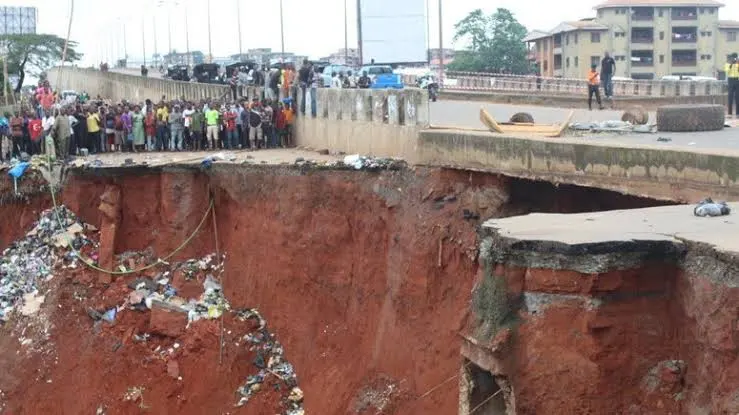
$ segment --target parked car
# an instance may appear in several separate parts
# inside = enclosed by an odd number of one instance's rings
[[[220,83],[219,74],[220,70],[220,66],[217,64],[198,64],[193,69],[193,76],[197,82],[202,83]]]
[[[385,65],[369,65],[361,68],[358,73],[361,76],[365,71],[372,81],[372,89],[383,89],[387,88],[400,89],[404,87],[401,74],[394,74],[392,67]]]

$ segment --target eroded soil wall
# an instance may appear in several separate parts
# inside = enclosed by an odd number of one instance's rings
[[[280,339],[305,391],[305,409],[312,414],[377,413],[384,404],[384,413],[407,414],[422,413],[455,414],[458,407],[457,381],[418,398],[460,371],[460,331],[470,310],[471,293],[478,270],[477,226],[485,219],[536,212],[578,212],[650,206],[658,203],[591,189],[536,183],[494,175],[448,170],[408,170],[382,173],[269,167],[253,168],[218,166],[206,173],[188,169],[99,171],[72,174],[63,190],[62,201],[88,223],[100,225],[100,197],[111,185],[121,190],[121,224],[115,240],[115,252],[152,248],[161,256],[176,248],[199,223],[212,195],[216,214],[217,245],[212,218],[204,222],[201,231],[177,258],[197,256],[218,250],[227,253],[224,291],[234,307],[258,307]],[[72,291],[66,291],[53,318],[57,363],[45,368],[44,376],[56,380],[52,383],[39,382],[37,369],[12,354],[18,348],[8,343],[0,359],[0,387],[6,395],[6,407],[17,413],[44,413],[63,406],[62,414],[94,413],[100,402],[120,397],[129,386],[145,379],[153,384],[146,401],[152,413],[200,414],[205,407],[215,413],[233,411],[233,391],[243,379],[243,368],[249,364],[227,349],[225,362],[218,368],[217,336],[205,330],[196,333],[199,350],[181,365],[184,385],[129,350],[123,321],[120,331],[122,349],[94,332],[82,309],[77,311]],[[50,206],[47,196],[39,195],[27,202],[0,205],[0,241],[5,245],[25,232],[16,225],[28,224],[40,208]],[[246,407],[235,413],[275,413]],[[390,389],[389,400],[377,399]]]

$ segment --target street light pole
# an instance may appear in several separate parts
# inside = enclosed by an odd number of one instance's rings
[[[243,56],[242,41],[241,17],[240,6],[240,0],[236,0],[237,18],[238,39],[239,49],[239,61],[243,61],[242,54]]]
[[[192,65],[191,58],[189,40],[189,33],[188,16],[187,5],[185,4],[183,5],[185,12],[185,17],[184,21],[185,21],[186,40],[186,44],[187,62],[188,67]]]
[[[125,22],[123,25],[123,38],[124,54],[123,58],[127,67],[127,56],[128,56],[127,52],[127,48],[126,31]]]
[[[348,11],[347,0],[344,0],[344,23],[345,51],[344,56],[345,60],[344,64],[349,66],[348,36]]]
[[[154,57],[155,62],[154,62],[156,66],[156,55],[158,55],[157,40],[156,18],[155,16],[154,16],[152,19],[153,25],[153,29],[154,47],[154,51],[155,59]]]
[[[211,63],[213,58],[212,51],[212,47],[211,26],[211,2],[212,1],[208,0],[207,4],[207,8],[208,30],[208,46],[209,60]]]
[[[442,5],[442,0],[438,0],[439,16],[439,82],[438,80],[440,86],[443,85],[444,58],[443,47],[443,25],[442,18],[443,14]]]
[[[146,46],[145,25],[145,21],[143,17],[143,15],[141,20],[142,28],[142,43],[143,63],[144,67],[146,67]]]
[[[357,28],[358,44],[358,48],[359,62],[360,66],[364,64],[363,55],[363,47],[362,24],[361,1],[362,0],[357,0]]]
[[[283,4],[283,0],[280,0],[280,21],[281,43],[281,47],[282,59],[284,60],[285,51],[284,30],[284,25]]]

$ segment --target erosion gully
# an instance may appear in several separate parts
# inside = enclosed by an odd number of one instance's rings
[[[595,189],[538,182],[478,172],[422,168],[375,172],[288,166],[219,166],[206,172],[186,167],[83,170],[69,172],[60,195],[61,201],[87,223],[101,226],[101,196],[112,189],[119,191],[120,224],[111,242],[115,253],[152,249],[159,255],[171,252],[194,230],[213,197],[216,221],[209,220],[178,258],[201,257],[218,249],[227,254],[224,291],[234,307],[258,307],[278,336],[299,376],[307,414],[456,414],[480,403],[486,376],[474,373],[460,353],[461,333],[469,323],[474,288],[481,278],[479,227],[484,220],[538,212],[570,213],[650,207],[669,203]],[[274,415],[274,405],[258,399],[242,408],[234,408],[234,393],[251,364],[227,341],[220,356],[218,326],[190,327],[181,338],[188,351],[178,362],[182,381],[168,375],[166,365],[147,359],[130,337],[147,329],[147,316],[128,313],[108,329],[96,330],[73,294],[82,286],[102,303],[114,303],[121,294],[91,275],[78,274],[61,279],[44,307],[50,307],[55,361],[45,359],[43,351],[27,354],[13,337],[5,335],[0,341],[0,393],[7,414],[92,414],[105,402],[108,413],[141,413],[141,408],[120,398],[132,384],[145,385],[145,403],[150,413],[203,414],[240,413]],[[628,338],[611,331],[612,339],[578,334],[584,310],[564,309],[519,331],[521,350],[515,353],[517,375],[506,379],[516,394],[517,413],[624,413],[640,386],[614,387],[616,383],[634,382],[636,369],[647,363],[634,360],[639,348],[669,346],[640,342],[639,323],[628,325]],[[4,178],[0,211],[0,248],[25,234],[41,211],[52,204],[40,178],[31,176],[21,184],[22,198],[15,197]],[[632,321],[655,307],[668,314],[665,304],[624,301],[609,318]],[[616,346],[607,363],[594,369],[575,356],[584,347],[594,360]],[[652,267],[642,278],[658,278],[669,271],[677,293],[684,284],[674,271]],[[513,413],[510,402],[496,402],[475,414]],[[477,389],[460,392],[460,372],[467,378],[478,376]],[[592,371],[601,371],[598,383],[584,384],[592,378]],[[548,359],[560,363],[539,365],[536,359]],[[500,273],[517,274],[521,270],[501,268]],[[581,384],[574,392],[565,385]],[[609,373],[621,373],[609,383]]]

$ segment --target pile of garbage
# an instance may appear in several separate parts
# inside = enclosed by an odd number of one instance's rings
[[[590,122],[578,122],[569,124],[569,129],[575,131],[597,133],[605,132],[616,133],[657,133],[657,126],[653,124],[641,125],[635,125],[627,121],[615,120],[608,120],[610,121]]]
[[[715,202],[710,198],[706,198],[698,203],[694,209],[694,215],[700,217],[716,217],[729,215],[732,212],[726,201]]]
[[[90,227],[82,224],[76,216],[64,206],[60,206],[55,209],[50,209],[43,212],[32,230],[27,233],[25,237],[14,242],[4,250],[0,259],[0,321],[7,321],[12,311],[23,306],[25,296],[38,293],[40,282],[53,278],[52,270],[60,262],[64,268],[77,268],[79,259],[72,247],[77,251],[87,251],[94,257],[95,244],[85,236],[84,231]]]
[[[344,165],[351,167],[357,170],[368,170],[372,171],[377,170],[400,170],[407,166],[404,161],[398,159],[366,156],[361,156],[356,154],[354,155],[346,155],[343,160]]]
[[[292,365],[284,357],[284,349],[273,333],[266,328],[266,321],[256,309],[245,309],[236,311],[236,315],[243,321],[252,321],[256,327],[255,331],[245,335],[243,339],[251,351],[257,354],[252,364],[260,371],[255,375],[248,376],[245,383],[236,391],[242,396],[236,406],[242,406],[247,403],[254,394],[261,390],[265,381],[270,375],[276,377],[285,385],[289,392],[283,400],[283,404],[286,408],[286,415],[304,415],[303,402],[303,392],[298,386],[297,376]]]
[[[225,254],[221,257],[219,262],[215,261],[217,255],[211,254],[199,259],[191,259],[185,262],[177,264],[151,278],[139,277],[129,284],[131,291],[126,299],[125,304],[131,308],[143,311],[154,307],[158,307],[187,314],[189,323],[203,319],[216,319],[222,316],[225,311],[230,310],[230,306],[223,293],[222,287],[219,281],[224,268]],[[186,279],[194,279],[199,275],[206,275],[203,283],[204,293],[197,299],[185,299],[179,296],[177,290],[171,283],[171,275],[179,269],[184,269]],[[169,265],[161,260],[160,265]]]

